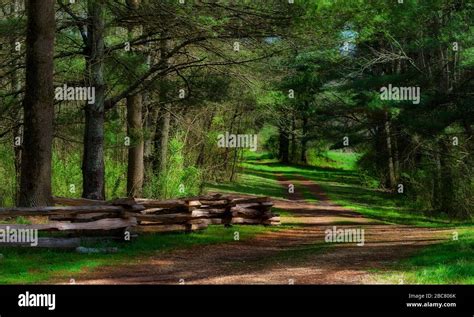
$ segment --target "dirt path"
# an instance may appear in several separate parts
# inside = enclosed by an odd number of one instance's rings
[[[288,195],[288,200],[275,200],[275,207],[290,212],[291,216],[282,218],[282,223],[295,225],[295,227],[259,235],[253,239],[223,244],[198,246],[186,249],[160,253],[155,256],[141,259],[132,264],[97,268],[91,272],[84,272],[75,278],[77,284],[176,284],[180,283],[195,284],[347,284],[374,283],[369,269],[383,268],[394,261],[410,255],[422,246],[443,241],[451,236],[452,231],[405,226],[385,225],[363,217],[359,214],[332,203],[318,185],[310,181],[298,178],[290,180],[278,174],[279,183],[287,190],[289,184],[295,185],[295,192]],[[358,246],[354,243],[325,243],[325,230],[333,227],[342,228],[363,228],[365,233],[365,242],[363,246]],[[303,201],[303,191],[304,187],[319,200],[316,204]]]

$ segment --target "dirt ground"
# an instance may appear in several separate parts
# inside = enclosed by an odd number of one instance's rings
[[[422,247],[431,244],[442,242],[451,237],[451,231],[444,229],[419,228],[408,226],[382,224],[333,203],[315,182],[298,178],[290,180],[278,174],[278,180],[285,189],[290,184],[295,184],[295,192],[288,195],[288,199],[275,201],[275,207],[288,211],[292,216],[282,217],[282,223],[299,225],[293,228],[261,234],[252,239],[230,243],[198,246],[186,249],[160,253],[154,256],[143,258],[131,264],[102,267],[82,273],[74,277],[77,284],[291,284],[372,284],[378,282],[373,277],[372,269],[383,269],[393,262],[412,254]],[[325,230],[337,225],[337,229],[358,228],[364,229],[365,237],[364,246],[359,246],[355,243],[325,243]],[[304,186],[319,200],[315,203],[305,202],[301,194]]]

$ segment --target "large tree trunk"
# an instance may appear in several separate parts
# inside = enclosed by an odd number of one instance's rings
[[[136,197],[141,196],[143,184],[144,170],[144,150],[142,114],[143,102],[143,98],[141,94],[135,94],[127,98],[127,125],[128,135],[131,139],[131,144],[128,150],[127,181],[127,192],[129,196]],[[140,2],[139,0],[127,0],[127,4],[131,10],[135,10],[139,8]],[[128,31],[131,38],[133,34],[141,35],[141,29],[134,32],[133,28]]]
[[[171,113],[169,107],[170,106],[167,102],[166,82],[166,78],[164,77],[160,79],[159,88],[159,96],[158,96],[160,104],[160,115],[157,124],[154,140],[155,150],[154,169],[155,173],[161,174],[166,171],[167,164],[168,146],[170,129]],[[163,39],[160,43],[160,56],[166,68],[168,64],[167,56],[169,49],[169,40]],[[162,38],[166,37],[167,31],[162,31]]]
[[[144,146],[142,132],[143,128],[142,119],[142,94],[136,94],[127,98],[127,117],[128,135],[131,139],[131,144],[128,150],[127,190],[128,196],[136,197],[140,196],[143,187],[144,165]]]
[[[14,153],[15,181],[15,203],[17,206],[20,202],[20,189],[21,167],[21,158],[22,146],[16,141],[23,139],[23,125],[19,125],[13,128],[13,137],[12,141]],[[23,113],[21,107],[21,98],[18,96],[14,96],[15,102],[13,106],[13,109],[10,113],[10,117],[13,122],[23,122]],[[11,73],[11,92],[14,93],[20,91],[22,86],[20,78],[21,75],[19,70]],[[21,5],[20,0],[14,0],[10,6],[10,10],[17,19]],[[16,39],[12,36],[11,45],[11,51],[15,52]],[[14,62],[13,67],[17,67],[18,61]]]
[[[87,103],[85,109],[84,153],[82,170],[83,174],[83,192],[82,196],[85,198],[101,200],[105,198],[105,177],[104,154],[104,111],[105,87],[103,75],[104,53],[104,32],[103,9],[104,4],[100,1],[89,0],[88,5],[88,14],[89,18],[88,33],[88,40],[86,61],[87,65],[87,73],[90,85],[95,88],[95,102],[92,104]]]
[[[23,150],[21,155],[20,206],[43,206],[51,204],[51,165],[54,111],[53,62],[54,51],[55,19],[54,0],[29,0],[27,8],[28,23],[27,27],[26,52],[26,82],[25,97],[23,102],[24,116],[24,129]]]

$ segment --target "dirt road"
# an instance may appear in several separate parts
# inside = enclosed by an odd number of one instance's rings
[[[126,265],[103,267],[79,274],[75,279],[77,284],[276,284],[358,284],[377,283],[370,269],[382,269],[392,262],[408,256],[423,246],[444,241],[450,238],[452,232],[444,229],[433,229],[381,224],[335,204],[328,198],[317,184],[299,177],[289,180],[279,174],[278,179],[282,186],[282,190],[286,190],[289,184],[295,185],[295,193],[288,193],[288,200],[275,200],[275,207],[287,211],[291,215],[282,217],[282,224],[296,226],[273,232],[267,232],[249,240],[222,244],[198,246],[186,249],[159,253],[155,256],[147,257]],[[337,225],[337,229],[354,228],[364,229],[364,246],[358,246],[354,243],[325,243],[325,231]],[[302,193],[305,187],[318,201],[314,203],[304,202]]]

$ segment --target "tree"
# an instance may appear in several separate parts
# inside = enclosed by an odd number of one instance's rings
[[[86,47],[86,68],[88,84],[95,89],[95,99],[93,103],[87,103],[85,107],[84,155],[83,162],[83,198],[105,200],[105,181],[104,177],[105,173],[104,154],[104,117],[105,113],[104,104],[105,100],[104,63],[104,5],[102,1],[88,0],[87,7],[88,11],[88,23]]]
[[[20,206],[44,206],[51,203],[51,166],[53,131],[54,108],[53,65],[53,59],[55,32],[55,17],[54,0],[28,0],[27,7],[28,20],[26,46],[26,83],[25,94],[23,103],[24,121],[23,149],[21,159]]]
[[[141,196],[144,177],[144,149],[143,126],[143,93],[137,93],[127,97],[127,125],[128,135],[131,139],[131,143],[128,150],[127,179],[127,195],[134,197]],[[127,0],[127,4],[130,10],[135,10],[139,8],[140,4],[140,0]],[[140,30],[136,31],[132,27],[128,30],[130,38],[133,38],[135,32],[139,37],[142,32]]]

